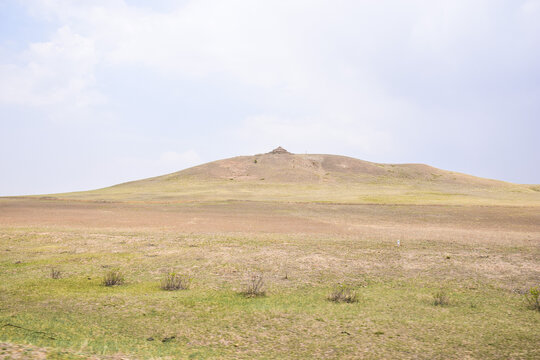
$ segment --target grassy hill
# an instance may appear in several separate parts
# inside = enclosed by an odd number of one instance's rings
[[[362,203],[435,204],[535,205],[540,204],[540,192],[536,186],[522,185],[487,179],[439,169],[423,164],[380,164],[343,156],[316,154],[292,154],[283,149],[279,148],[269,153],[237,157],[211,162],[170,174],[126,183],[98,190],[54,195],[58,197],[82,200],[166,202],[247,200],[256,201]]]

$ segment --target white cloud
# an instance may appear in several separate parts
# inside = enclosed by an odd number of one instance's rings
[[[19,64],[0,64],[0,103],[28,106],[50,106],[62,113],[68,113],[73,110],[86,108],[103,100],[99,93],[94,88],[95,84],[94,69],[98,61],[93,40],[74,33],[69,26],[64,26],[58,29],[50,41],[38,43],[32,43],[26,51],[19,55]]]
[[[121,68],[126,65],[142,66],[170,77],[204,78],[210,81],[226,81],[252,87],[269,106],[304,108],[304,115],[333,118],[340,112],[345,117],[364,118],[365,112],[376,118],[382,111],[391,117],[387,109],[403,100],[388,87],[392,76],[403,76],[399,72],[430,72],[421,81],[435,83],[441,80],[441,71],[455,74],[486,46],[486,41],[499,28],[497,11],[504,12],[508,6],[503,3],[496,7],[488,0],[443,2],[418,0],[405,3],[398,1],[307,1],[205,0],[189,1],[169,12],[158,12],[131,6],[120,0],[92,2],[88,3],[42,0],[40,10],[73,28],[85,37],[75,37],[86,50],[86,61],[95,64],[97,58],[102,65]],[[82,71],[88,76],[70,77],[73,83],[59,88],[81,93],[93,81],[91,63]],[[523,13],[535,13],[537,1],[529,0],[521,6]],[[66,51],[85,55],[84,51],[75,46],[67,46]],[[60,99],[67,91],[52,92],[47,101],[56,93]],[[490,51],[480,59],[489,60]],[[78,101],[88,101],[87,94]],[[403,104],[410,108],[415,104]]]

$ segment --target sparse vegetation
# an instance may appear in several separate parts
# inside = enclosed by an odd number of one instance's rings
[[[52,279],[60,279],[61,277],[61,271],[56,268],[51,268],[50,275]]]
[[[333,290],[328,297],[328,300],[339,303],[354,303],[358,302],[358,295],[356,291],[347,285],[341,284],[337,286]]]
[[[174,272],[169,272],[166,276],[161,283],[161,289],[168,291],[181,290],[185,290],[189,288],[191,282],[191,278],[186,275],[181,275]]]
[[[237,202],[154,204],[18,200],[0,199],[0,255],[0,342],[25,344],[80,353],[81,358],[226,358],[348,359],[361,357],[394,358],[539,358],[540,335],[536,330],[539,313],[525,307],[525,290],[537,282],[540,250],[534,241],[540,232],[540,213],[532,207],[361,205]],[[197,284],[186,291],[164,291],[159,288],[168,271],[184,274],[197,273]],[[263,272],[267,297],[249,299],[239,294],[251,277],[248,271]],[[338,283],[351,285],[357,293],[357,304],[336,303],[327,299]],[[104,274],[115,267],[121,269],[129,286],[101,287]],[[433,306],[433,293],[442,287],[450,295],[450,307]],[[62,280],[51,280],[48,273],[52,267],[62,270]],[[406,245],[395,249],[396,238]],[[28,227],[28,213],[36,214]],[[87,220],[83,228],[74,218]]]
[[[124,284],[125,280],[123,273],[118,269],[113,269],[108,272],[107,272],[102,281],[102,285],[107,286],[113,286],[120,285]]]
[[[252,275],[246,287],[242,293],[242,295],[246,296],[247,297],[259,297],[267,295],[264,289],[265,284],[264,279],[262,274],[257,274],[259,275]]]
[[[433,305],[438,306],[446,306],[450,304],[450,299],[448,293],[443,289],[442,289],[433,294]]]
[[[540,311],[540,291],[539,287],[532,287],[526,292],[525,297],[528,307],[533,310]]]

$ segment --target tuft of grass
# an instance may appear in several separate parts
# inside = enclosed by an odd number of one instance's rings
[[[161,283],[161,289],[166,291],[185,290],[189,288],[191,281],[190,277],[186,275],[181,275],[173,272],[169,272],[166,276]]]
[[[264,279],[262,274],[258,274],[260,275],[253,275],[247,285],[245,289],[241,294],[247,297],[259,297],[267,295],[264,289],[265,284]]]
[[[118,269],[113,269],[108,272],[104,277],[101,283],[105,286],[113,286],[120,285],[124,284],[125,280],[123,273]]]
[[[61,277],[61,271],[55,268],[51,268],[50,275],[52,279],[60,279]]]
[[[438,290],[433,296],[433,305],[438,306],[446,306],[450,304],[450,300],[449,296],[445,290]]]
[[[532,287],[525,293],[525,297],[528,307],[533,310],[540,311],[540,291],[539,287]]]
[[[358,302],[358,296],[356,292],[349,286],[340,284],[332,291],[328,297],[328,300],[339,303],[354,303]]]

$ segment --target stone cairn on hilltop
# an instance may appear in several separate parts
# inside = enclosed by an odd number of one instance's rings
[[[285,149],[280,146],[268,153],[271,154],[292,154],[289,152]]]

